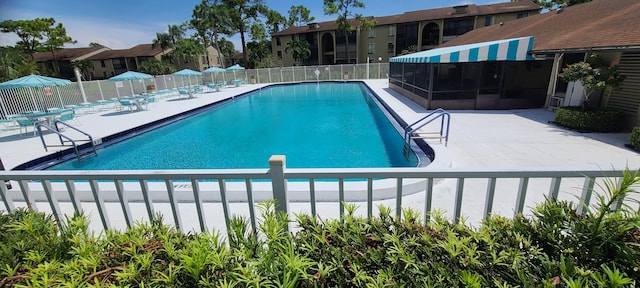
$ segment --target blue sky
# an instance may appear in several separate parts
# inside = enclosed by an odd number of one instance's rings
[[[31,19],[39,17],[52,17],[65,26],[68,34],[79,43],[68,47],[86,47],[91,42],[97,42],[114,49],[128,48],[137,44],[150,43],[155,37],[155,32],[165,32],[168,24],[179,24],[191,18],[193,7],[198,4],[201,0],[128,0],[0,0],[0,20],[13,19]],[[507,1],[509,0],[394,0],[364,0],[367,7],[353,11],[368,16],[379,16],[399,14],[409,11],[451,6],[472,3],[480,5]],[[323,0],[301,0],[293,2],[282,0],[265,0],[268,6],[286,16],[291,5],[303,5],[310,9],[312,16],[316,16],[316,22],[334,20],[336,15],[324,15],[322,7]],[[6,33],[0,33],[0,45],[13,45],[18,39],[14,34]],[[238,34],[229,38],[236,44],[236,50],[241,50]]]

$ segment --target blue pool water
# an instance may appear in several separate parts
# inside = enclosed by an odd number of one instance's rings
[[[332,83],[328,82],[272,86],[190,117],[112,145],[98,151],[98,156],[81,162],[73,160],[48,168],[52,170],[94,170],[161,169],[248,168],[266,168],[271,155],[287,155],[287,167],[296,168],[398,167],[414,167],[419,163],[413,154],[407,160],[403,155],[403,139],[374,101],[366,92],[366,87],[360,83]]]

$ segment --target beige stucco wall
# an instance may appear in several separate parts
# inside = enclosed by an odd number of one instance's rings
[[[368,57],[376,62],[379,57],[383,58],[382,62],[388,62],[388,59],[397,55],[402,51],[397,51],[396,42],[396,38],[397,32],[395,24],[386,24],[382,25],[378,25],[373,28],[374,37],[370,38],[367,30],[358,30],[357,41],[357,63],[366,63]],[[292,34],[272,37],[272,46],[273,56],[277,57],[277,51],[281,51],[283,66],[291,66],[295,64],[290,54],[285,52],[286,45],[291,39]],[[442,44],[443,32],[445,19],[437,19],[435,20],[427,20],[419,22],[418,31],[418,49],[421,50],[431,49],[436,46],[431,46],[421,47],[422,41],[422,32],[425,26],[430,23],[434,23],[438,25],[439,29],[439,44]],[[519,12],[503,13],[493,14],[494,20],[494,25],[508,21],[516,20]],[[322,36],[326,33],[331,33],[333,36],[334,46],[335,48],[335,31],[320,31],[315,33],[317,33],[318,44],[318,56],[320,64],[327,64],[322,62]],[[487,15],[481,15],[474,18],[474,29],[485,27],[485,19]],[[394,53],[387,53],[388,43],[394,43]],[[375,45],[375,52],[371,54],[367,53],[369,44]],[[388,29],[389,26],[394,26],[394,31],[393,35],[389,36]],[[539,11],[529,11],[529,16],[539,13]],[[276,37],[280,37],[281,41],[281,45],[277,45]]]

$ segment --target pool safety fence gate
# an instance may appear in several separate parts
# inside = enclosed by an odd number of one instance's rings
[[[176,77],[172,75],[158,75],[153,78],[118,82],[113,82],[106,80],[98,80],[75,82],[67,85],[55,87],[31,87],[7,89],[0,89],[0,119],[8,119],[13,115],[17,115],[27,111],[46,111],[53,108],[73,107],[79,113],[87,113],[101,108],[101,105],[113,105],[117,98],[145,93],[156,93],[160,96],[169,95],[173,92],[177,93],[178,88],[191,85],[185,77]],[[356,64],[313,66],[300,66],[242,70],[208,73],[190,78],[191,84],[205,85],[214,83],[226,86],[235,83],[260,84],[311,81],[344,80],[383,79],[388,78],[389,70],[389,63],[372,63],[368,64]]]
[[[196,218],[192,223],[202,231],[210,230],[213,224],[207,214],[221,212],[203,208],[208,203],[221,204],[225,228],[233,215],[246,213],[247,206],[251,225],[255,228],[258,217],[254,203],[273,199],[277,200],[277,210],[291,214],[290,203],[309,203],[311,215],[325,218],[344,216],[346,203],[359,203],[366,208],[366,217],[373,217],[375,201],[387,201],[395,212],[396,217],[402,217],[402,209],[414,204],[416,198],[405,203],[403,198],[419,196],[424,202],[420,208],[426,224],[435,204],[447,203],[446,211],[454,211],[451,218],[456,222],[470,212],[469,207],[475,206],[482,218],[494,213],[494,197],[509,208],[515,213],[528,213],[534,205],[526,198],[545,199],[557,199],[559,194],[567,185],[581,188],[576,196],[578,212],[583,213],[589,208],[595,184],[600,186],[603,181],[617,181],[624,171],[460,171],[442,170],[433,171],[423,168],[384,168],[300,169],[286,168],[285,157],[276,155],[269,158],[269,168],[261,169],[173,170],[148,171],[142,170],[118,171],[0,171],[0,183],[9,182],[0,186],[1,210],[13,210],[21,207],[48,210],[63,224],[65,218],[90,206],[98,209],[91,220],[101,222],[101,229],[111,229],[114,225],[122,227],[134,225],[134,212],[143,213],[150,219],[159,212],[179,229],[188,230],[183,223],[184,215],[189,213]],[[333,205],[340,212],[332,214],[318,209],[318,205]],[[448,190],[453,198],[445,202],[441,195]],[[243,213],[230,209],[246,203]],[[504,197],[514,197],[515,201],[504,204]],[[142,207],[133,212],[131,205]],[[214,218],[216,222],[223,222],[221,218]]]

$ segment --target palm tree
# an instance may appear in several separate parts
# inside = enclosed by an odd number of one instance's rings
[[[185,28],[181,25],[168,25],[168,34],[174,47],[176,46],[177,42],[183,38],[185,32]]]
[[[285,50],[285,52],[291,54],[293,58],[296,62],[301,65],[303,61],[309,57],[311,53],[310,47],[308,42],[296,39],[287,43]]]
[[[156,33],[156,37],[153,41],[152,44],[152,48],[154,49],[159,46],[162,50],[162,55],[164,56],[166,50],[174,47],[172,42],[171,37],[168,33]]]
[[[72,65],[80,70],[85,80],[92,80],[90,75],[89,70],[94,68],[93,62],[91,60],[87,59],[83,59],[81,60],[77,60],[72,62]]]

